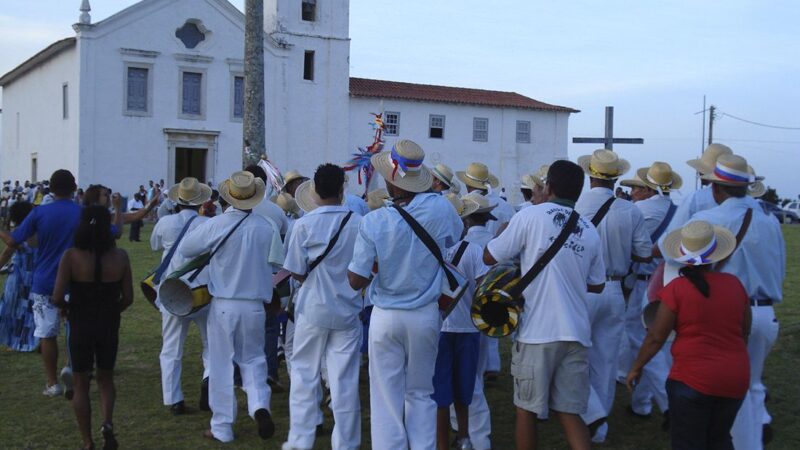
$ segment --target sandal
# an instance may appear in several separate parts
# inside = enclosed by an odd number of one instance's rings
[[[101,426],[101,431],[104,441],[103,450],[118,450],[118,443],[114,436],[113,429],[113,425],[110,423],[106,423]]]

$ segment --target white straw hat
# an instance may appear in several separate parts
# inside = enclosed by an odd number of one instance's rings
[[[679,264],[688,265],[704,265],[718,262],[729,256],[736,249],[736,240],[733,234],[724,227],[716,226],[704,221],[695,221],[669,233],[664,239],[662,247],[666,256]]]
[[[457,194],[452,193],[448,193],[446,196],[447,199],[454,208],[458,215],[462,218],[466,217],[474,213],[479,209],[479,205],[473,201],[468,199],[463,198],[459,198]]]
[[[687,161],[687,164],[698,172],[703,175],[713,172],[717,159],[722,155],[730,155],[734,153],[729,147],[722,144],[711,143],[704,151],[700,158]]]
[[[619,158],[617,154],[611,150],[605,149],[599,149],[594,151],[591,155],[586,155],[579,157],[577,163],[589,177],[599,179],[614,180],[625,174],[630,168],[630,164],[624,159]]]
[[[443,183],[448,186],[452,186],[454,176],[453,172],[451,168],[443,164],[439,163],[434,166],[431,170],[431,174]]]
[[[384,201],[390,198],[388,191],[384,188],[380,188],[369,192],[367,196],[367,202],[370,212],[384,206]]]
[[[377,172],[388,182],[395,186],[408,192],[421,193],[429,190],[432,183],[432,176],[430,171],[423,163],[425,154],[422,148],[411,140],[399,140],[390,151],[384,151],[371,156],[371,163]]]
[[[722,154],[716,161],[713,171],[702,175],[701,179],[717,184],[729,186],[747,186],[755,182],[756,178],[751,172],[751,168],[749,167],[746,159],[738,155],[730,154]]]
[[[486,190],[490,187],[496,189],[499,185],[499,181],[497,177],[491,174],[487,166],[483,163],[473,162],[467,166],[466,170],[457,172],[456,177],[467,186],[479,189]]]
[[[306,212],[310,212],[319,207],[320,198],[315,189],[315,185],[313,180],[309,179],[300,184],[295,192],[295,199],[299,207]]]
[[[223,199],[235,208],[244,210],[252,208],[264,200],[266,189],[263,181],[259,178],[255,177],[252,173],[245,171],[238,171],[233,173],[229,179],[222,182],[218,187],[218,191]]]
[[[168,192],[169,199],[174,202],[181,205],[196,206],[201,205],[207,201],[212,196],[212,189],[208,186],[199,182],[196,178],[188,177],[181,180],[181,182],[171,187]]]
[[[671,166],[667,162],[656,162],[653,163],[650,167],[637,169],[636,173],[637,177],[645,186],[657,191],[659,190],[666,193],[678,189],[682,186],[682,179],[679,174],[672,170]]]

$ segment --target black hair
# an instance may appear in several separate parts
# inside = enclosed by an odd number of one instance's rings
[[[210,199],[213,201],[215,201],[219,199],[219,194],[218,190],[214,189],[212,189],[212,193]]]
[[[109,189],[102,185],[98,184],[92,184],[85,190],[84,195],[82,199],[82,203],[84,207],[99,204],[101,194]]]
[[[82,250],[86,250],[101,254],[115,247],[115,240],[111,231],[111,220],[109,210],[103,206],[95,205],[83,207],[80,222],[75,232],[74,247]]]
[[[74,192],[77,187],[74,177],[70,171],[63,169],[56,170],[51,176],[50,181],[51,190],[57,197],[68,197]]]
[[[684,266],[679,270],[679,274],[689,280],[694,286],[704,297],[708,298],[710,294],[710,287],[705,277],[705,273],[709,268],[709,266]]]
[[[533,195],[533,191],[530,189],[523,187],[520,190],[522,194],[524,200],[527,202],[531,201]]]
[[[747,193],[747,186],[730,186],[718,184],[719,188],[730,197],[739,198],[743,198]]]
[[[266,185],[267,181],[267,177],[266,173],[263,168],[257,165],[249,165],[243,170],[252,173],[255,177],[260,178]]]
[[[174,211],[177,213],[184,210],[188,210],[199,211],[201,205],[186,205],[178,203],[177,202]]]
[[[20,202],[15,202],[9,209],[9,220],[18,227],[33,209],[33,206],[30,202],[24,201]]]
[[[328,163],[318,166],[314,175],[314,180],[315,190],[321,199],[325,199],[336,198],[341,191],[344,183],[345,175],[344,170],[340,167],[333,164]]]
[[[566,160],[557,160],[550,165],[547,175],[547,183],[551,191],[556,197],[572,201],[577,201],[583,188],[584,180],[584,173],[582,168],[573,162]]]

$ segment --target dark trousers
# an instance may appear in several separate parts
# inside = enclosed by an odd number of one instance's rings
[[[265,329],[265,351],[267,362],[268,376],[278,381],[278,341],[280,330],[280,323],[276,312],[268,309],[266,312]]]
[[[672,449],[677,450],[701,450],[705,449],[720,450],[733,450],[730,430],[743,400],[711,396],[698,392],[682,382],[668,379],[666,383],[666,388],[669,404],[670,433]]]

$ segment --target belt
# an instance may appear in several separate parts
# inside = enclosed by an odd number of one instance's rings
[[[620,281],[624,279],[624,276],[606,276],[606,281]]]
[[[750,299],[750,305],[753,306],[773,306],[773,302],[774,303],[772,299],[761,299],[757,300],[753,299]]]
[[[648,274],[637,274],[636,277],[637,280],[644,281],[649,281],[652,275]]]

